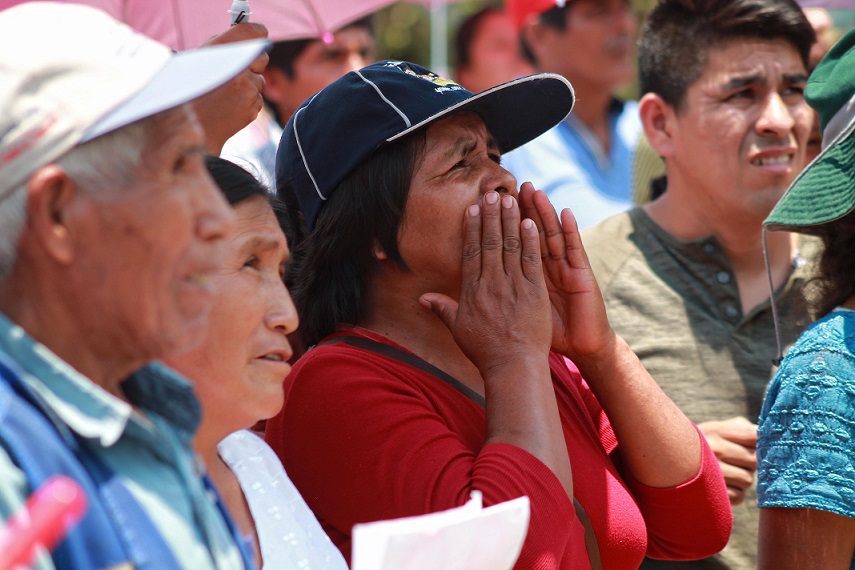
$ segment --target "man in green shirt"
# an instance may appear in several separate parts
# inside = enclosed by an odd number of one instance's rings
[[[734,527],[728,547],[718,556],[679,567],[756,569],[757,511],[754,491],[756,420],[778,351],[770,297],[772,287],[784,343],[792,343],[809,320],[801,300],[812,254],[810,242],[799,243],[790,234],[778,233],[767,236],[771,281],[764,264],[762,222],[804,164],[805,148],[813,116],[803,97],[809,53],[815,34],[798,5],[788,0],[661,0],[650,14],[640,37],[639,64],[642,98],[638,106],[648,142],[667,164],[667,189],[653,202],[607,220],[582,235],[605,299],[611,324],[631,345],[660,386],[703,431],[718,458],[734,506]],[[647,560],[643,568],[673,568],[669,563]]]

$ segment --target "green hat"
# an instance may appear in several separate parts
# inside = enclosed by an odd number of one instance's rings
[[[805,99],[818,113],[823,134],[823,150],[797,177],[764,222],[767,229],[813,233],[815,226],[841,218],[855,209],[855,104],[855,28],[843,36],[827,54],[811,75],[805,91]]]

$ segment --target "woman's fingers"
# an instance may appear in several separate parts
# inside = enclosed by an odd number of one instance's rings
[[[502,270],[504,242],[501,206],[499,194],[493,190],[485,194],[482,201],[482,207],[481,264],[481,274],[497,273]]]
[[[503,252],[504,272],[508,275],[512,275],[515,267],[520,267],[520,259],[522,248],[520,232],[520,214],[518,205],[515,199],[509,195],[501,196],[501,215],[503,239]]]
[[[522,246],[522,258],[521,262],[524,275],[528,281],[539,284],[544,283],[543,267],[540,250],[540,236],[535,222],[529,218],[525,218],[520,225],[520,231]]]
[[[462,265],[461,270],[462,281],[464,285],[477,282],[481,275],[482,255],[481,239],[482,227],[481,209],[479,205],[473,204],[467,208],[464,216],[463,233]]]
[[[532,197],[533,203],[541,222],[539,227],[541,238],[541,256],[553,260],[560,260],[566,257],[566,243],[564,237],[564,230],[556,212],[545,193],[541,191],[535,191]]]
[[[425,293],[419,299],[420,304],[428,308],[436,314],[449,330],[454,331],[458,307],[458,302],[445,295],[434,293]]]
[[[590,265],[581,240],[581,237],[576,220],[570,209],[564,209],[561,214],[561,225],[563,229],[563,240],[565,244],[565,254],[570,267],[575,269],[586,268]]]
[[[522,217],[532,219],[538,228],[542,227],[539,214],[534,204],[533,198],[536,191],[530,182],[524,182],[520,188],[519,195],[519,201]]]
[[[564,209],[560,213],[556,212],[545,192],[535,190],[531,183],[525,182],[520,189],[520,205],[523,216],[532,219],[536,224],[540,234],[541,255],[554,261],[566,259],[572,268],[588,267],[587,256],[583,248],[580,235],[575,217],[570,209]]]

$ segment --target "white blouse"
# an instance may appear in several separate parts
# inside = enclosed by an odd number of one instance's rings
[[[218,446],[219,454],[236,476],[246,498],[256,526],[263,560],[262,570],[287,569],[304,569],[347,570],[347,565],[342,555],[322,529],[317,520],[285,472],[281,463],[273,451],[261,438],[246,429],[229,435]]]

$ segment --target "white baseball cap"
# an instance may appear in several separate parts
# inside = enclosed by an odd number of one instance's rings
[[[0,173],[0,200],[40,167],[53,161],[77,145],[139,120],[190,101],[222,85],[245,69],[269,44],[264,39],[208,47],[175,54],[167,47],[135,31],[104,13],[91,7],[53,2],[28,2],[0,12]]]

